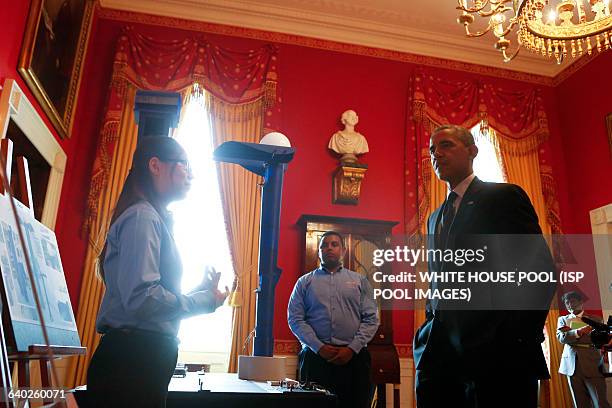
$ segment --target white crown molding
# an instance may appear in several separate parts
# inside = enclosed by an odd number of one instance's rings
[[[544,76],[552,78],[568,66],[555,64],[541,57],[522,50],[518,57],[510,63],[504,63],[499,53],[493,47],[493,38],[473,39],[461,35],[461,30],[455,35],[412,28],[400,23],[405,20],[407,24],[413,22],[423,27],[424,19],[408,18],[402,14],[356,6],[351,9],[343,3],[325,0],[315,1],[319,9],[313,10],[247,0],[100,0],[101,6],[107,8],[248,28],[341,42],[452,60]],[[308,2],[292,0],[287,4],[302,4],[306,7]],[[333,14],[319,11],[335,7]],[[368,13],[377,18],[367,19],[362,17]],[[393,24],[380,22],[386,19],[394,22]]]

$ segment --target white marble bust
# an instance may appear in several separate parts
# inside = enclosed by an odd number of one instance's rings
[[[354,128],[359,119],[355,111],[351,110],[347,110],[341,115],[341,120],[344,125],[344,129],[335,133],[331,138],[328,145],[328,148],[341,155],[340,161],[343,163],[354,163],[358,162],[357,155],[369,152],[368,144],[366,138],[360,133],[355,131]]]

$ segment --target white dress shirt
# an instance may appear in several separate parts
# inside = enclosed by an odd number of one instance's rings
[[[471,174],[458,184],[454,189],[447,192],[447,198],[451,191],[455,192],[458,195],[453,204],[455,212],[456,213],[461,203],[463,197],[469,186],[475,177],[475,173],[471,173]]]

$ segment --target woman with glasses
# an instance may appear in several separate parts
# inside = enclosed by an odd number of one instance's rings
[[[180,292],[182,265],[172,234],[172,218],[166,208],[171,202],[185,198],[191,184],[192,176],[184,149],[174,139],[167,137],[151,137],[141,140],[134,154],[132,167],[125,182],[112,218],[105,245],[99,259],[99,271],[106,288],[96,322],[97,331],[103,335],[90,363],[87,380],[87,406],[164,407],[168,386],[176,365],[178,352],[177,335],[181,319],[198,314],[212,312],[223,303],[228,293],[218,291],[219,274],[212,270],[207,271],[201,284],[187,295]]]

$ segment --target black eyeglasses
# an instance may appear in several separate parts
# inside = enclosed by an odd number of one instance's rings
[[[186,171],[191,172],[192,170],[192,168],[189,161],[185,159],[161,159],[162,161],[167,162],[177,163],[182,164]]]

